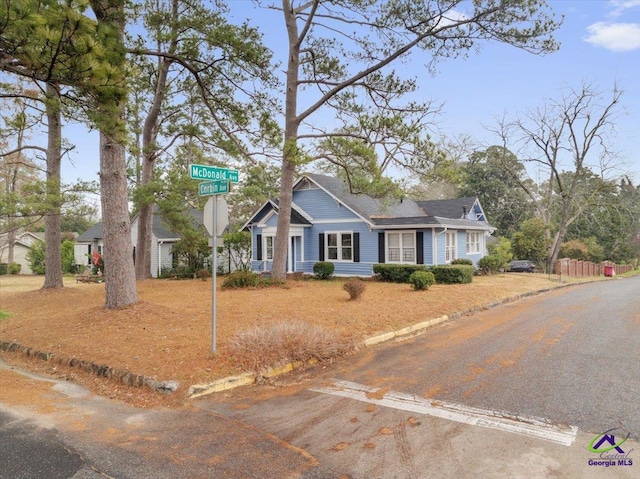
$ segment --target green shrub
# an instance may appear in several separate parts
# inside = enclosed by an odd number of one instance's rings
[[[410,275],[409,280],[413,287],[415,291],[427,289],[436,282],[434,274],[430,272],[426,271],[416,271]]]
[[[366,286],[365,282],[357,278],[352,278],[343,284],[343,289],[348,292],[350,296],[350,300],[355,300],[359,298],[364,291]]]
[[[335,269],[335,265],[331,262],[321,261],[315,263],[313,267],[313,271],[317,278],[323,280],[329,279],[333,276]]]
[[[256,287],[260,286],[262,281],[260,275],[256,273],[249,271],[239,270],[241,271],[236,271],[228,275],[225,279],[222,285],[222,289],[231,288],[237,288]]]
[[[21,269],[21,264],[13,262],[8,265],[8,273],[12,275],[16,275],[20,273]]]
[[[409,283],[409,278],[411,274],[417,271],[428,271],[427,266],[422,265],[392,264],[373,264],[373,271],[379,279],[386,282]]]
[[[75,261],[74,246],[74,242],[70,240],[66,239],[61,243],[61,261],[62,269],[63,273],[75,273],[76,268]]]
[[[8,270],[8,264],[6,263],[0,263],[0,275],[6,275]]]
[[[475,270],[473,266],[463,265],[448,265],[446,266],[435,266],[430,269],[434,275],[437,283],[442,284],[457,284],[472,283],[473,275]]]
[[[502,259],[499,255],[495,254],[491,254],[481,258],[478,262],[478,266],[480,270],[483,274],[491,274],[499,272],[500,269],[505,267],[503,263]]]
[[[466,265],[473,266],[473,262],[469,259],[463,258],[458,258],[451,261],[452,266],[453,265]]]
[[[41,240],[37,240],[32,243],[29,251],[26,255],[26,259],[30,267],[31,271],[35,274],[45,274],[45,242]]]

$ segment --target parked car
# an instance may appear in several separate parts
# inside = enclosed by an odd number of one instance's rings
[[[526,260],[518,260],[510,262],[510,272],[523,272],[536,273],[536,266],[533,262]]]

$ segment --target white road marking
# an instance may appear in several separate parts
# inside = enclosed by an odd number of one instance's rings
[[[568,446],[574,442],[577,434],[578,428],[574,426],[558,425],[551,424],[540,418],[517,416],[502,412],[481,409],[437,400],[427,399],[408,394],[396,392],[386,392],[380,396],[380,388],[372,388],[356,383],[345,381],[336,380],[333,386],[320,388],[312,388],[311,391],[343,397],[377,405],[441,418],[471,425],[480,426],[533,437]]]

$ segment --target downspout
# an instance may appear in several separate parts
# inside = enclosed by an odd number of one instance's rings
[[[161,247],[164,242],[162,240],[158,240],[158,265],[157,278],[160,278],[161,276]]]
[[[435,226],[434,229],[434,242],[433,246],[434,256],[434,266],[438,266],[437,246],[438,236],[447,232],[448,228],[449,227],[444,227],[442,232],[436,233],[435,232]],[[446,248],[446,242],[445,244],[445,250]]]

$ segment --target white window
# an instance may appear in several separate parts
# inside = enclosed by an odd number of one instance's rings
[[[447,231],[445,235],[445,258],[446,262],[450,262],[457,257],[457,232],[453,231],[451,232]]]
[[[416,261],[415,232],[395,232],[391,233],[387,233],[387,256],[386,261],[390,263],[415,263]]]
[[[353,261],[353,234],[350,232],[338,232],[334,233],[326,233],[326,249],[325,256],[328,261]]]
[[[481,237],[479,232],[466,232],[466,250],[467,254],[476,254],[480,253],[480,237]]]
[[[272,236],[266,236],[265,239],[265,244],[266,260],[273,260],[274,241],[274,237]]]

